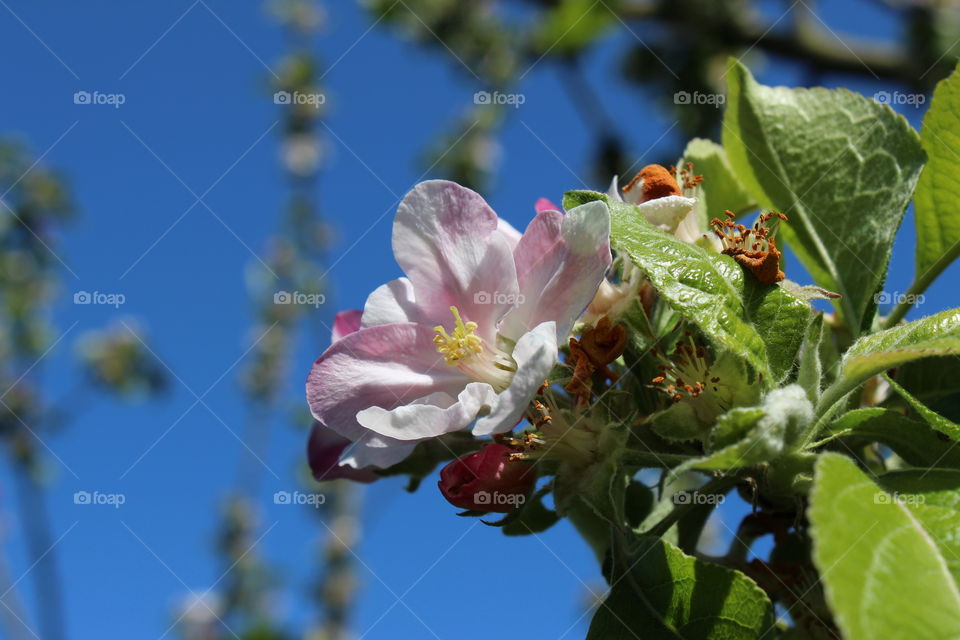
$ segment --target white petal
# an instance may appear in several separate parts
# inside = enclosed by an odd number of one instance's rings
[[[612,179],[611,183],[608,189],[607,194],[610,198],[616,202],[624,202],[618,183],[618,177],[616,174]]]
[[[497,401],[497,394],[489,384],[474,382],[469,384],[458,394],[457,401],[447,406],[439,406],[427,403],[414,403],[387,410],[380,407],[372,407],[357,413],[357,420],[362,426],[384,436],[404,440],[419,440],[463,429],[476,419],[481,410],[487,410]]]
[[[694,209],[697,199],[674,195],[650,200],[637,205],[647,221],[661,229],[670,233],[674,233],[683,218]]]
[[[558,353],[556,328],[554,322],[545,322],[519,339],[513,353],[514,360],[518,363],[518,368],[509,387],[497,396],[496,401],[489,414],[479,419],[473,429],[474,435],[481,436],[510,431],[522,418],[523,414],[556,363]]]
[[[415,304],[413,287],[409,279],[401,277],[379,287],[369,295],[364,306],[361,324],[364,327],[395,323],[420,322],[419,313]]]
[[[348,446],[344,451],[340,459],[340,464],[356,468],[362,468],[370,466],[382,468],[387,468],[402,461],[411,453],[418,443],[414,442],[406,442],[380,436],[371,432],[366,432],[362,439]]]

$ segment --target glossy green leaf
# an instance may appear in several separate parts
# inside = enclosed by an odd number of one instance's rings
[[[605,601],[595,612],[586,640],[662,640],[755,640],[771,629],[774,622],[772,606],[765,593],[751,580],[742,573],[688,556],[676,547],[662,540],[642,537],[637,549],[623,560],[630,572],[615,576],[612,588]]]
[[[723,144],[735,172],[763,207],[783,211],[790,219],[779,232],[820,286],[843,295],[838,304],[849,325],[856,330],[871,320],[876,308],[874,297],[884,279],[894,239],[925,158],[918,136],[905,119],[886,106],[846,90],[798,89],[761,86],[744,66],[734,60],[729,67],[727,108],[723,128]]]
[[[917,233],[916,256],[916,280],[928,284],[960,254],[960,73],[955,72],[937,85],[921,129],[921,142],[929,159],[917,185],[914,203]]]
[[[814,546],[814,559],[824,585],[827,601],[846,640],[874,640],[881,638],[939,639],[960,637],[960,593],[940,549],[930,537],[918,518],[879,487],[848,458],[827,452],[818,462],[809,515]]]

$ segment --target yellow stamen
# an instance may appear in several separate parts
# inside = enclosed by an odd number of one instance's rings
[[[482,339],[474,333],[478,326],[475,322],[468,322],[464,323],[456,306],[451,306],[450,309],[455,319],[455,328],[450,336],[443,326],[438,326],[433,329],[437,334],[433,340],[436,345],[437,352],[443,355],[446,364],[454,366],[461,361],[483,352]]]

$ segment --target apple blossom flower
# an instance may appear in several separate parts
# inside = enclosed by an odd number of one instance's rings
[[[521,505],[535,487],[536,475],[530,463],[513,457],[515,450],[503,444],[494,443],[488,445],[481,450],[448,463],[441,471],[438,486],[444,497],[452,504],[460,508],[475,511],[507,513]]]
[[[406,276],[380,286],[367,299],[357,331],[342,333],[315,363],[307,380],[307,398],[316,421],[355,443],[344,452],[340,463],[355,467],[387,467],[405,458],[419,442],[474,425],[473,434],[482,436],[509,431],[516,425],[557,360],[558,348],[594,295],[611,261],[609,242],[610,214],[604,202],[591,202],[567,212],[541,210],[518,240],[478,194],[449,181],[427,181],[416,186],[401,202],[393,226],[393,253]]]

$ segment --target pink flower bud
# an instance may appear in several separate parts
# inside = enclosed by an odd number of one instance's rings
[[[480,451],[450,462],[441,471],[438,485],[442,494],[452,504],[460,508],[475,511],[507,513],[522,505],[535,485],[536,475],[527,461],[509,459],[516,450],[501,444],[489,444]]]

